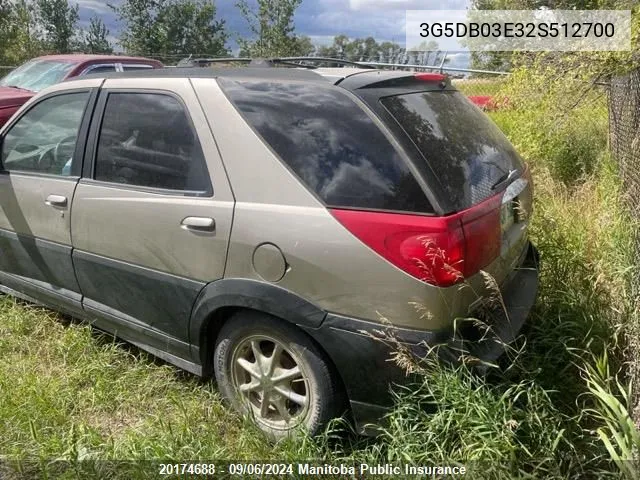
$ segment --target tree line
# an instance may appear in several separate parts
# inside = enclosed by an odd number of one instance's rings
[[[540,9],[561,10],[606,10],[629,9],[635,12],[632,17],[637,25],[638,0],[471,0],[471,9],[478,10],[536,10]],[[549,63],[556,62],[560,59],[566,59],[570,57],[582,60],[572,62],[579,65],[582,61],[587,62],[593,60],[593,55],[581,53],[580,54],[572,53],[553,52],[544,56],[534,52],[525,53],[507,52],[501,51],[485,52],[473,51],[471,55],[471,64],[473,68],[492,70],[508,71],[520,65],[529,65],[544,58]],[[597,55],[605,59],[610,55],[606,52],[602,52]],[[633,35],[638,35],[637,30],[632,28]],[[637,48],[634,44],[633,49]]]
[[[433,52],[411,53],[395,42],[379,42],[372,38],[350,38],[345,35],[337,35],[330,45],[318,46],[308,37],[296,34],[293,19],[303,0],[236,0],[236,7],[247,23],[250,38],[241,38],[228,30],[225,20],[218,18],[215,1],[211,0],[125,0],[117,5],[109,4],[109,8],[115,13],[120,27],[117,42],[125,54],[145,56],[158,56],[169,62],[182,56],[201,55],[216,57],[232,56],[228,43],[234,37],[240,48],[239,55],[248,57],[309,56],[313,55],[359,61],[363,60],[384,62],[433,64],[440,61],[441,55],[434,43]],[[67,0],[0,0],[0,65],[16,65],[29,58],[43,54],[64,53],[112,53],[114,49],[109,30],[101,18],[93,15],[86,28],[79,28],[79,6]]]

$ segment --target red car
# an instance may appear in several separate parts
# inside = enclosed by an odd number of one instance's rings
[[[164,67],[159,61],[144,58],[102,55],[68,54],[70,55],[53,55],[40,57],[29,61],[11,72],[0,80],[0,127],[5,124],[8,120],[24,103],[41,90],[66,79],[93,73],[99,73],[157,68]]]

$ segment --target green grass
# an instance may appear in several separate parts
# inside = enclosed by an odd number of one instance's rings
[[[29,472],[47,468],[44,459],[84,460],[81,475],[67,470],[67,478],[81,478],[104,477],[104,469],[114,465],[90,462],[99,460],[190,459],[291,461],[310,458],[331,462],[365,463],[466,464],[474,478],[616,478],[619,472],[595,430],[602,425],[587,411],[599,405],[590,395],[582,370],[592,352],[602,352],[614,335],[622,314],[613,305],[622,306],[623,279],[629,228],[614,201],[618,195],[615,171],[606,158],[599,173],[575,188],[554,181],[542,165],[533,164],[538,184],[536,191],[536,215],[532,234],[541,251],[543,261],[541,295],[531,320],[515,352],[503,361],[502,369],[483,379],[472,374],[464,367],[453,368],[430,363],[421,383],[410,390],[400,392],[397,408],[384,435],[375,441],[344,435],[269,446],[260,433],[224,407],[214,387],[77,323],[68,323],[48,311],[3,297],[0,303],[0,432],[0,451],[5,458]],[[138,477],[150,472],[149,467],[117,466],[122,478]]]
[[[5,296],[0,303],[0,432],[0,451],[5,458],[29,462],[39,458],[76,460],[80,458],[121,459],[151,458],[208,459],[229,458],[240,459],[281,457],[252,430],[223,406],[217,393],[210,383],[202,383],[195,378],[172,367],[155,362],[149,356],[115,342],[109,337],[94,332],[87,326],[64,322],[46,310],[17,302]]]

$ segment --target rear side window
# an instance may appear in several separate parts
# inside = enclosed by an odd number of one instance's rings
[[[151,93],[109,93],[107,100],[99,137],[95,170],[95,179],[108,182],[171,190],[203,192],[210,192],[211,188],[204,157],[197,135],[181,102],[171,95]]]
[[[146,70],[148,70],[154,68],[150,65],[140,65],[142,64],[137,65],[133,65],[123,64],[122,66],[124,71]]]
[[[115,65],[111,64],[112,65],[98,65],[91,67],[87,68],[85,74],[109,73],[117,71]]]
[[[514,148],[495,124],[459,92],[425,92],[407,94],[383,98],[381,102],[399,124],[416,146],[439,180],[448,198],[457,209],[467,208],[493,195],[495,186],[507,177],[512,170],[522,170],[521,160]]]
[[[239,82],[221,79],[221,83],[226,93],[247,121],[297,176],[329,206],[398,211],[433,212],[425,195],[400,155],[370,117],[350,98],[336,89],[305,83]]]

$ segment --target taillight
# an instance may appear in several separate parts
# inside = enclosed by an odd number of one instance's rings
[[[452,286],[471,276],[490,263],[499,255],[501,242],[500,217],[501,193],[471,208],[449,216],[439,217],[351,210],[331,209],[331,212],[338,221],[360,240],[388,261],[409,274],[427,283],[441,287]]]
[[[418,73],[414,75],[414,79],[421,81],[442,81],[446,79],[445,75],[434,73]]]

